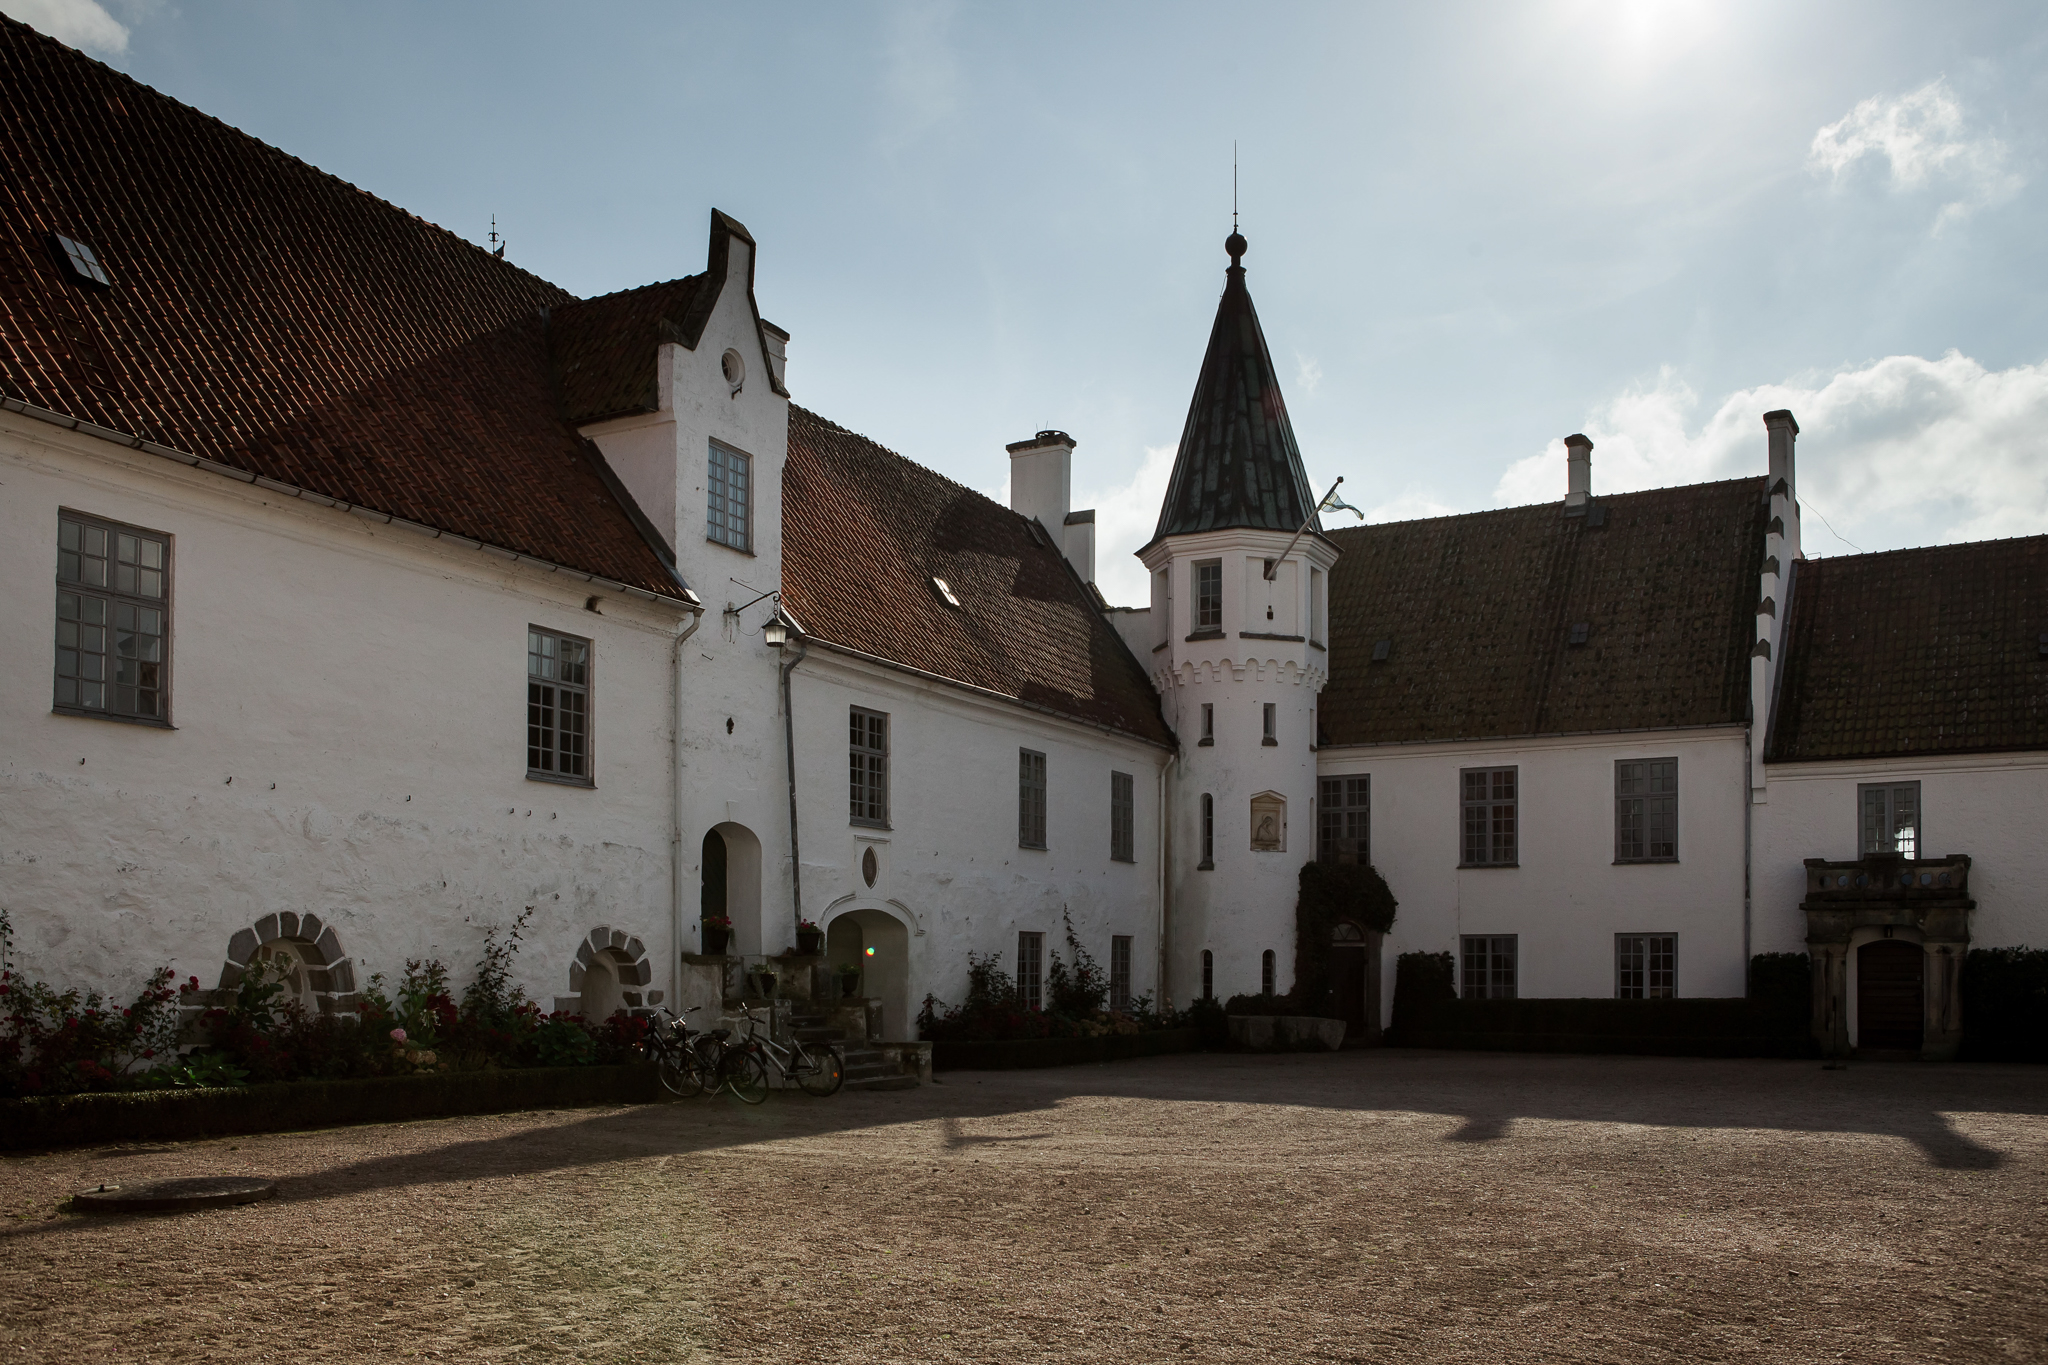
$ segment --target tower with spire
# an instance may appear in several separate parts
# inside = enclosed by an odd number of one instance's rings
[[[1339,552],[1324,535],[1270,355],[1245,280],[1246,241],[1235,229],[1224,244],[1231,263],[1154,537],[1138,554],[1151,573],[1152,677],[1183,746],[1171,809],[1171,926],[1163,952],[1167,991],[1177,1001],[1292,988],[1297,871],[1315,852],[1316,704],[1328,676],[1328,581]]]

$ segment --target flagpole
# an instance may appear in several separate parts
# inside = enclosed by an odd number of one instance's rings
[[[1345,480],[1340,475],[1330,489],[1316,505],[1289,543],[1281,556],[1266,565],[1263,576],[1268,581],[1274,581],[1278,566],[1287,557],[1322,509],[1336,492],[1337,488]]]

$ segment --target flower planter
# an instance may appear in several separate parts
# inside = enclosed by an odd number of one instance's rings
[[[725,954],[730,937],[730,929],[716,928],[706,925],[700,925],[703,955],[716,956]]]
[[[749,975],[758,995],[765,999],[773,999],[778,979],[777,974],[770,972],[756,972]]]
[[[841,999],[856,999],[861,985],[859,976],[842,976],[838,978]]]
[[[822,950],[824,937],[821,930],[799,930],[797,934],[797,950],[800,955],[811,956],[819,954]]]
[[[1342,1046],[1347,1026],[1344,1020],[1309,1017],[1236,1015],[1229,1018],[1228,1024],[1231,1044],[1253,1051],[1336,1051]]]

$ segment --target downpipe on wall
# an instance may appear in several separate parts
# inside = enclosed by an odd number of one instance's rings
[[[683,801],[682,718],[681,714],[683,647],[702,624],[702,609],[692,613],[687,624],[678,630],[673,643],[671,678],[671,877],[672,945],[668,966],[671,973],[670,1000],[681,1007],[680,954],[684,923],[683,896],[683,839],[682,816]]]
[[[1158,980],[1159,1008],[1163,1014],[1173,1010],[1170,969],[1172,823],[1167,798],[1179,754],[1176,749],[1161,768],[1158,785],[1156,815],[1160,831],[1158,864],[1159,874]]]
[[[794,923],[801,926],[803,920],[801,901],[801,869],[798,828],[796,772],[791,699],[791,672],[808,654],[801,633],[791,628],[785,650],[794,649],[794,654],[786,653],[780,668],[781,699],[785,726],[785,747],[787,767]]]

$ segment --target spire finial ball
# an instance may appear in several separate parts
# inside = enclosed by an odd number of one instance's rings
[[[1231,258],[1233,266],[1239,265],[1240,259],[1248,252],[1248,244],[1246,240],[1240,233],[1233,231],[1224,244],[1227,253]]]

